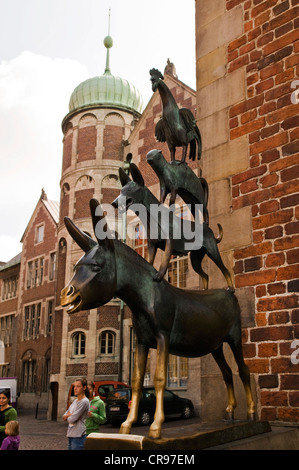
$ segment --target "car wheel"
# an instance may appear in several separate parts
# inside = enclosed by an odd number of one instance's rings
[[[149,412],[147,410],[143,410],[140,414],[139,416],[139,420],[138,420],[141,425],[146,425],[150,424],[151,420],[151,416]]]
[[[185,405],[182,411],[182,418],[187,419],[189,419],[192,415],[192,409],[189,405]]]

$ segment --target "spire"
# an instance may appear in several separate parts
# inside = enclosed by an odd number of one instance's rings
[[[109,10],[108,29],[108,34],[104,39],[104,45],[107,49],[106,61],[105,74],[111,74],[110,67],[110,53],[109,49],[113,46],[113,41],[111,36],[110,35],[110,7]]]

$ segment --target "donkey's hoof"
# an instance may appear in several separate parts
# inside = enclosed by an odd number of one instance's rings
[[[125,423],[122,423],[119,432],[121,434],[130,434],[131,432],[131,425],[129,425]]]
[[[255,412],[248,412],[247,415],[247,420],[251,421],[255,421],[256,419]]]
[[[224,418],[228,421],[233,421],[234,419],[234,412],[232,411],[226,411],[226,418]]]
[[[160,439],[161,437],[161,429],[151,429],[150,427],[149,433],[149,437],[153,439]]]

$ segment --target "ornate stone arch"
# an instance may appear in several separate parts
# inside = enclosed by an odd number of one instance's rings
[[[97,117],[92,113],[87,113],[80,117],[78,124],[79,128],[87,127],[90,126],[94,126],[96,125]]]
[[[81,175],[77,180],[75,184],[75,191],[79,191],[80,190],[94,188],[95,186],[95,182],[94,178],[90,175],[86,174],[82,175]]]

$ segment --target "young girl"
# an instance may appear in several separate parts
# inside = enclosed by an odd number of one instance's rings
[[[85,421],[88,415],[89,407],[89,400],[87,397],[89,396],[89,392],[87,388],[87,383],[86,379],[79,378],[74,383],[74,393],[77,398],[70,406],[66,412],[63,416],[63,420],[68,422],[67,438],[68,436],[68,450],[83,450],[86,437],[86,430]]]
[[[95,396],[95,385],[93,382],[89,382],[88,384],[90,407],[88,414],[88,418],[86,420],[86,434],[88,435],[94,432],[99,432],[99,425],[106,423],[106,416],[105,405],[103,401],[101,400],[99,396]]]
[[[19,448],[20,443],[19,428],[19,423],[16,421],[9,421],[8,423],[7,421],[5,428],[5,432],[7,436],[3,441],[0,450],[18,450]]]

